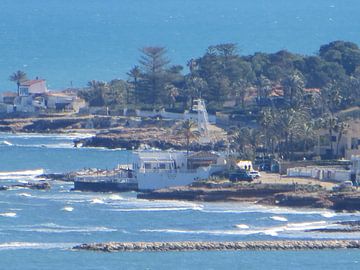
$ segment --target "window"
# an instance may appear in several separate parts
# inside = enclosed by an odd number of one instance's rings
[[[351,138],[351,149],[357,149],[358,145],[358,139],[356,138]]]
[[[24,96],[28,95],[28,88],[24,87],[22,87],[19,89],[20,95]]]
[[[147,169],[151,169],[151,163],[144,163],[144,168]]]
[[[166,164],[162,163],[159,164],[159,169],[166,169]]]

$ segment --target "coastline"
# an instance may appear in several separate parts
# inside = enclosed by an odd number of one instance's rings
[[[342,192],[335,192],[320,185],[324,183],[318,182],[318,185],[312,183],[304,184],[286,182],[276,183],[238,183],[234,184],[227,182],[220,183],[205,182],[186,187],[176,187],[158,190],[139,192],[137,197],[141,199],[156,200],[177,200],[188,201],[211,202],[247,202],[267,206],[274,206],[296,208],[329,209],[335,211],[345,211],[347,212],[360,211],[360,192],[356,191]],[[325,186],[329,185],[331,183],[326,183]]]

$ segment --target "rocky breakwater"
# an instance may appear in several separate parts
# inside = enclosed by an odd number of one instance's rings
[[[118,242],[100,243],[82,244],[72,248],[75,250],[99,251],[104,252],[155,252],[178,251],[215,251],[238,250],[240,251],[245,250],[310,250],[333,249],[360,249],[360,240],[287,240],[285,241],[252,241],[230,242],[151,242]]]

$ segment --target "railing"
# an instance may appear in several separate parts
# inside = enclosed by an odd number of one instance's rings
[[[194,173],[198,171],[195,169],[146,169],[142,168],[138,170],[140,171],[138,172],[143,173]]]

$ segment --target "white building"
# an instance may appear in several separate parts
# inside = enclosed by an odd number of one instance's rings
[[[46,103],[46,107],[49,109],[59,111],[72,111],[78,113],[80,109],[86,107],[86,102],[82,99],[73,94],[69,94],[62,92],[49,92],[45,95]]]
[[[189,185],[195,181],[200,180],[208,179],[212,173],[223,170],[226,164],[223,159],[219,159],[217,164],[213,164],[206,167],[201,167],[194,169],[188,169],[188,157],[186,153],[182,152],[163,152],[151,151],[149,152],[139,152],[134,154],[134,158],[132,166],[136,173],[139,190],[149,190],[180,186],[184,186]]]
[[[20,96],[27,96],[31,94],[44,94],[48,92],[47,86],[46,85],[46,81],[42,79],[37,79],[35,80],[28,80],[21,83],[19,89]]]

